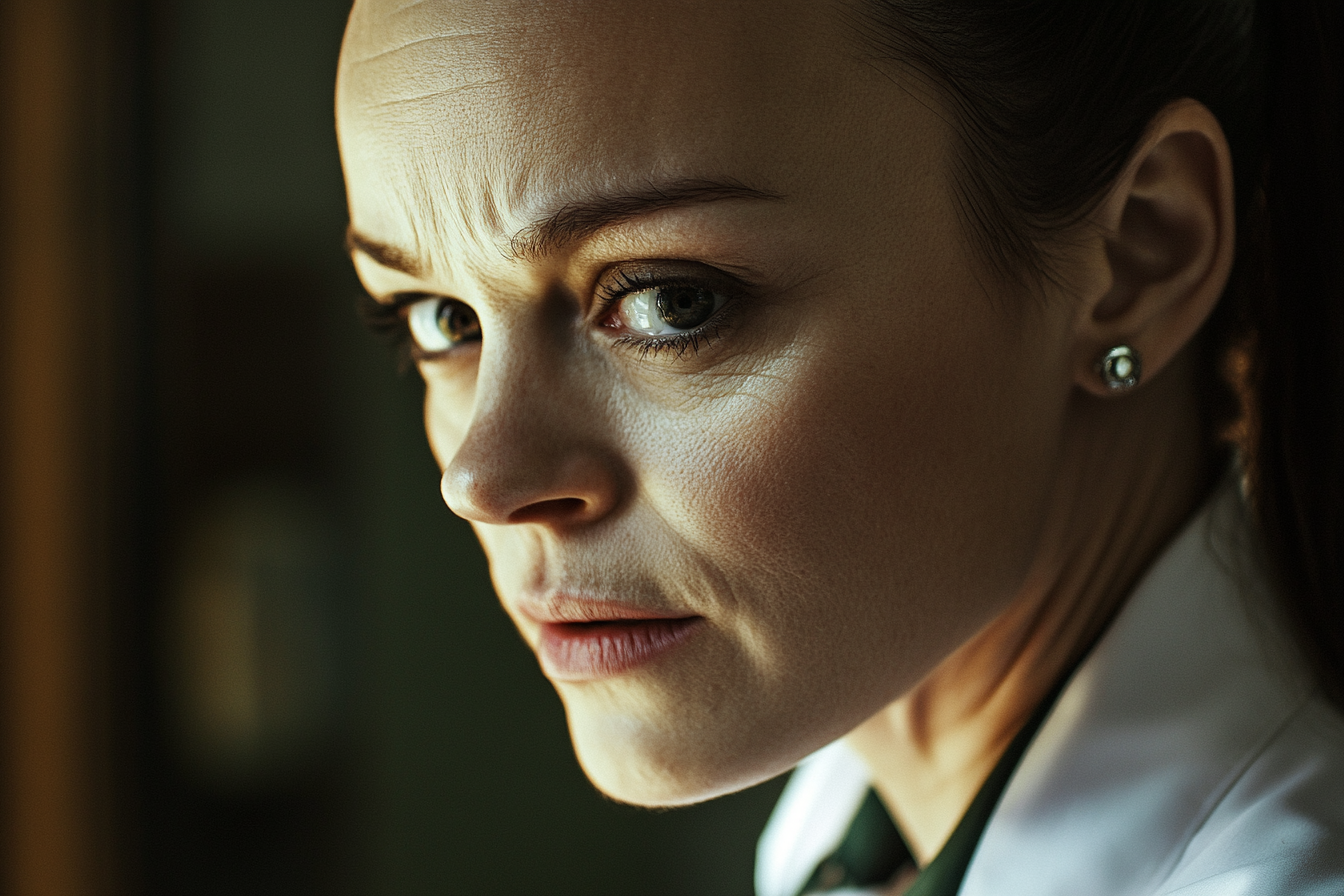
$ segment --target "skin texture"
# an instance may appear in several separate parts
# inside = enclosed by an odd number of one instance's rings
[[[360,278],[380,302],[408,293],[458,298],[477,314],[483,338],[418,362],[427,385],[425,419],[448,506],[476,528],[504,606],[534,648],[540,631],[527,612],[568,593],[705,620],[692,638],[649,665],[596,681],[556,681],[579,760],[594,783],[613,798],[644,805],[680,805],[732,791],[785,771],[810,752],[848,733],[922,861],[936,853],[1012,734],[1110,617],[1139,574],[1200,498],[1205,483],[1189,343],[1221,293],[1232,258],[1230,163],[1217,121],[1192,101],[1169,106],[1096,211],[1057,245],[1057,282],[1028,297],[996,285],[959,219],[947,113],[918,81],[865,62],[836,7],[807,3],[539,3],[358,0],[343,49],[336,105]],[[694,349],[648,351],[599,298],[631,265],[692,272],[721,286],[727,300]],[[536,223],[598,195],[664,194],[709,181],[743,185],[769,196],[713,194],[627,214],[604,227],[567,227],[568,239],[541,251]],[[1145,383],[1122,398],[1107,393],[1092,367],[1098,355],[1121,341],[1144,353]]]

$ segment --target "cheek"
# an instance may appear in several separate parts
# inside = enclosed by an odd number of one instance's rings
[[[728,612],[766,674],[792,680],[814,659],[837,676],[827,687],[844,687],[847,676],[876,676],[881,699],[893,699],[1006,605],[1031,563],[1053,463],[1053,427],[1046,402],[1027,404],[1022,397],[1042,393],[1039,368],[1010,362],[987,373],[984,358],[1020,359],[1025,349],[976,295],[982,313],[971,320],[948,320],[946,309],[930,312],[941,324],[914,316],[884,328],[842,325],[811,334],[773,368],[744,379],[742,388],[658,428],[658,438],[645,444],[644,487],[682,540],[730,586]],[[855,659],[836,665],[840,653]]]

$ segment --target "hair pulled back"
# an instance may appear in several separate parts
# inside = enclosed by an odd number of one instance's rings
[[[1085,4],[1072,0],[860,0],[853,23],[876,56],[894,61],[927,82],[953,111],[959,138],[957,173],[962,213],[985,258],[1008,280],[1026,284],[1049,274],[1049,236],[1086,216],[1120,172],[1153,116],[1174,99],[1192,98],[1205,104],[1222,124],[1233,154],[1237,208],[1237,257],[1226,294],[1199,337],[1204,358],[1206,431],[1213,447],[1236,416],[1245,416],[1243,448],[1255,512],[1303,653],[1329,696],[1344,707],[1344,209],[1341,50],[1344,46],[1344,5],[1335,0],[1120,0]],[[1234,389],[1223,376],[1232,357],[1249,358]]]

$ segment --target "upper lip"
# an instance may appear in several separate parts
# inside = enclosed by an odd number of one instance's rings
[[[519,613],[538,624],[555,624],[690,618],[696,614],[636,605],[622,601],[597,598],[566,593],[551,593],[544,596],[523,599],[518,605]]]

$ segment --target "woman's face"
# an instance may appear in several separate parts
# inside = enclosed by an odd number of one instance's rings
[[[836,5],[804,2],[359,2],[347,32],[337,96],[358,273],[376,299],[409,303],[421,338],[426,425],[449,508],[471,521],[488,555],[499,597],[563,698],[576,751],[592,781],[614,798],[644,804],[689,803],[776,775],[900,696],[1009,604],[1033,561],[1057,462],[1070,381],[1067,302],[1024,302],[997,291],[959,221],[950,132],[933,98],[865,60]]]

